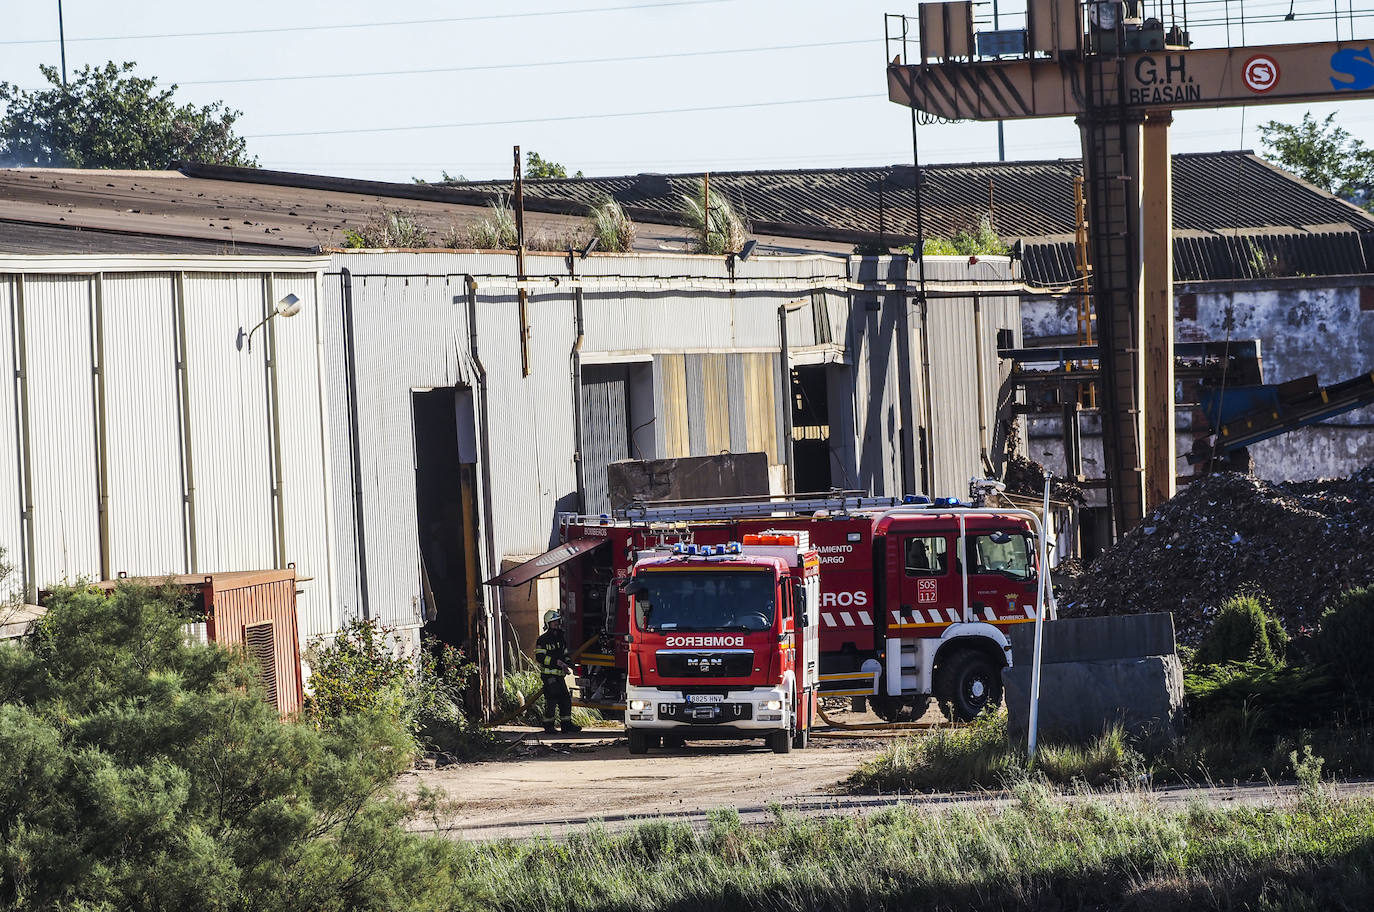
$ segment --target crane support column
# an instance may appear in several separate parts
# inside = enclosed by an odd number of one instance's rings
[[[1140,342],[1144,316],[1143,270],[1140,265],[1143,112],[1124,110],[1119,106],[1118,60],[1103,60],[1089,63],[1088,83],[1092,105],[1080,119],[1088,202],[1094,299],[1100,352],[1104,461],[1116,535],[1124,534],[1144,517],[1144,390]]]
[[[1141,240],[1143,249],[1144,299],[1144,392],[1145,510],[1151,511],[1174,495],[1176,488],[1176,463],[1174,353],[1174,312],[1172,235],[1172,175],[1169,134],[1172,117],[1168,111],[1150,111],[1143,127],[1144,172]]]

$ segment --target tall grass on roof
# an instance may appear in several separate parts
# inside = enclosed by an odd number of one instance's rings
[[[635,236],[635,227],[618,202],[608,196],[603,199],[592,211],[589,217],[591,232],[598,240],[598,249],[608,252],[626,252],[631,249]]]
[[[696,254],[722,255],[740,250],[747,239],[747,233],[742,221],[736,213],[728,199],[715,190],[711,190],[705,208],[702,201],[707,196],[703,180],[700,191],[693,196],[683,195],[684,207],[683,211],[690,225],[697,233],[693,249]]]
[[[431,243],[428,231],[418,223],[413,213],[399,210],[384,210],[361,228],[346,230],[344,237],[344,247],[352,249],[417,249],[430,247]]]

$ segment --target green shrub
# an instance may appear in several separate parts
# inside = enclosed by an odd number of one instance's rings
[[[511,669],[502,677],[502,689],[498,701],[496,718],[504,718],[518,709],[522,704],[528,704],[523,712],[508,719],[513,724],[539,726],[543,724],[543,697],[530,702],[530,698],[543,684],[538,670],[531,661],[522,654],[518,654],[511,665]],[[574,705],[572,718],[575,724],[585,727],[596,725],[605,721],[597,710]]]
[[[458,650],[446,644],[432,643],[415,655],[405,650],[393,630],[375,621],[353,619],[327,640],[322,638],[312,642],[306,653],[312,670],[304,717],[319,727],[329,728],[358,713],[375,712],[394,719],[415,738],[416,748],[443,751],[464,759],[480,756],[496,745],[496,739],[464,712],[464,695],[477,668]]]
[[[1335,680],[1322,670],[1251,662],[1235,662],[1227,664],[1212,665],[1184,674],[1185,694],[1191,716],[1194,721],[1228,715],[1239,728],[1252,736],[1279,733],[1330,722],[1333,711],[1339,701]]]
[[[1193,656],[1193,662],[1198,665],[1212,665],[1233,662],[1243,662],[1272,666],[1282,662],[1288,638],[1273,610],[1273,606],[1265,596],[1257,593],[1245,593],[1234,596],[1223,603],[1216,618]]]
[[[398,826],[405,809],[386,790],[411,759],[413,739],[393,718],[369,710],[340,718],[329,728],[281,720],[262,692],[256,668],[242,652],[189,643],[183,627],[190,614],[178,590],[150,590],[124,585],[111,594],[78,588],[56,590],[34,635],[25,642],[0,644],[0,752],[6,772],[0,779],[0,908],[33,910],[94,909],[388,909],[444,906],[457,855],[451,846],[410,836]]]
[[[1370,657],[1370,648],[1374,641],[1374,585],[1345,592],[1323,613],[1313,650],[1315,658],[1327,666],[1356,709],[1366,712],[1374,709],[1374,663]]]

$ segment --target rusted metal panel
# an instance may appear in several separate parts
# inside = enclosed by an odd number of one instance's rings
[[[137,576],[188,571],[181,447],[181,411],[178,391],[175,292],[173,277],[168,273],[108,274],[100,277],[103,337],[101,364],[104,374],[109,522],[109,571]]]
[[[229,573],[210,575],[203,585],[208,609],[207,628],[210,641],[225,646],[244,646],[246,630],[253,625],[272,624],[273,647],[271,672],[275,685],[278,711],[287,717],[301,710],[303,694],[296,602],[296,571],[289,570],[243,574]]]
[[[28,389],[31,469],[34,518],[33,564],[37,586],[73,580],[100,567],[100,544],[95,436],[95,402],[93,346],[93,281],[88,277],[31,275],[24,278],[25,377]]]

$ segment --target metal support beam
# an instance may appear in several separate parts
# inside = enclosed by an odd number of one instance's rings
[[[1141,232],[1144,292],[1143,342],[1145,510],[1152,510],[1172,497],[1176,490],[1176,445],[1174,429],[1174,315],[1172,239],[1172,189],[1169,130],[1173,117],[1167,112],[1150,112],[1143,127],[1143,182]]]

